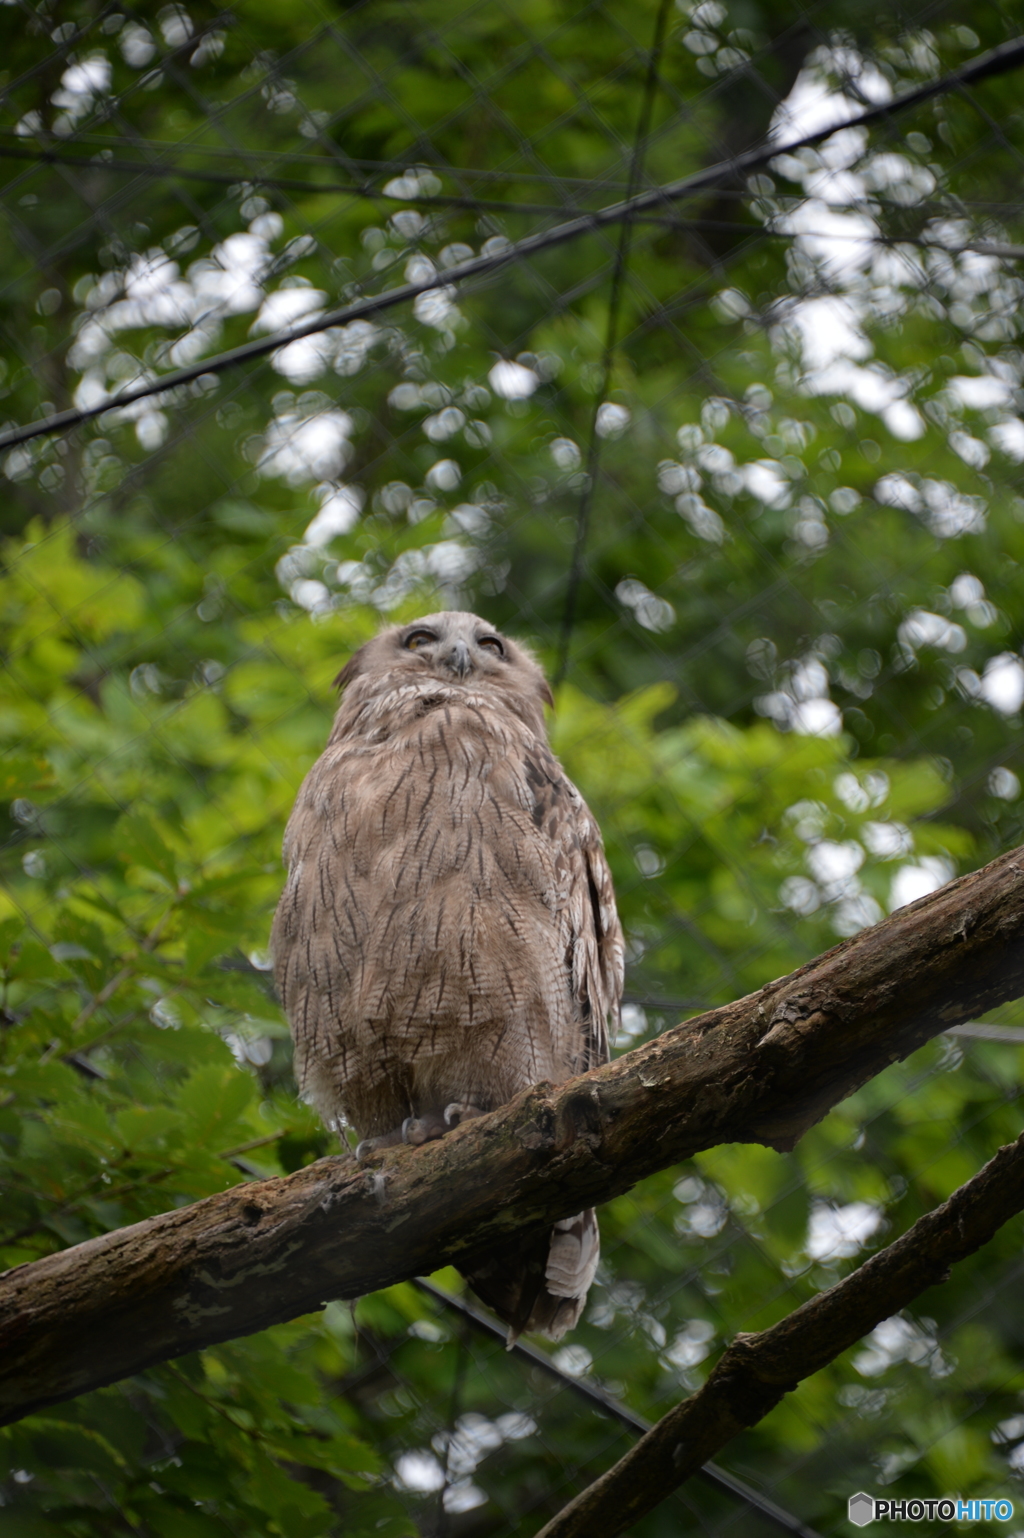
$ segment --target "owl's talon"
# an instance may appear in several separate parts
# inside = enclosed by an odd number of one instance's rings
[[[444,1110],[444,1121],[447,1128],[452,1128],[461,1124],[461,1122],[487,1114],[484,1109],[468,1102],[452,1102]]]
[[[403,1128],[395,1128],[388,1132],[377,1137],[362,1139],[355,1148],[355,1158],[360,1162],[364,1161],[376,1153],[384,1149],[400,1145],[403,1141]]]
[[[443,1137],[448,1128],[441,1119],[433,1115],[417,1118],[409,1117],[402,1123],[402,1142],[412,1146],[421,1146],[427,1142]]]

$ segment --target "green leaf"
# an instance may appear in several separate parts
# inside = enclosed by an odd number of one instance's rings
[[[130,863],[136,864],[163,877],[170,886],[177,887],[177,864],[175,856],[166,843],[156,824],[155,820],[141,812],[134,812],[121,818],[118,824],[117,835],[122,858]]]
[[[185,1124],[184,1118],[177,1112],[167,1107],[132,1107],[118,1112],[115,1121],[117,1132],[127,1150],[131,1152],[139,1152],[164,1144],[169,1133],[179,1132]]]
[[[254,1097],[255,1085],[251,1075],[238,1068],[211,1065],[198,1068],[182,1085],[175,1096],[176,1106],[188,1121],[188,1137],[197,1147],[212,1150],[219,1146],[229,1129],[233,1128]]]

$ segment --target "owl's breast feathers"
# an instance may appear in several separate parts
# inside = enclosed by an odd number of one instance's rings
[[[607,1017],[617,1011],[622,975],[622,939],[597,824],[547,746],[540,706],[430,677],[390,688],[358,679],[348,690],[327,748],[303,783],[285,837],[288,878],[275,921],[273,943],[279,987],[296,1038],[298,1062],[320,1107],[327,1063],[336,1107],[359,1123],[352,1100],[357,1081],[395,1073],[395,1060],[475,1058],[490,1102],[496,1105],[539,1078],[558,1081],[607,1059]]]
[[[286,835],[285,856],[289,866],[300,847],[305,855],[313,844],[328,841],[338,860],[361,878],[379,880],[379,899],[425,892],[454,876],[482,897],[491,892],[540,897],[550,913],[561,909],[572,855],[600,837],[584,803],[550,752],[535,708],[524,719],[485,693],[428,679],[373,693],[340,714],[330,744],[305,781]]]

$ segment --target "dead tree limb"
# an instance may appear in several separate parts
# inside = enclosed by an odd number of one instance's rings
[[[738,1334],[716,1364],[704,1386],[665,1415],[619,1462],[581,1493],[539,1531],[536,1538],[588,1538],[595,1533],[614,1538],[654,1508],[742,1430],[757,1423],[805,1378],[828,1364],[877,1325],[949,1275],[950,1266],[983,1246],[1007,1220],[1024,1208],[1024,1132],[1015,1143],[1001,1148],[992,1160],[939,1207],[922,1217],[904,1234],[840,1282],[794,1310],[778,1324],[757,1334]]]
[[[538,1227],[624,1192],[646,1176],[721,1142],[747,1141],[787,1150],[840,1099],[930,1037],[1024,992],[1024,850],[1017,850],[933,893],[758,992],[680,1025],[617,1061],[558,1087],[537,1085],[506,1106],[422,1148],[387,1151],[362,1168],[344,1157],[328,1158],[288,1177],[247,1184],[11,1270],[0,1278],[0,1424],[177,1356],[318,1309],[329,1299],[355,1297],[469,1257],[518,1231]]]

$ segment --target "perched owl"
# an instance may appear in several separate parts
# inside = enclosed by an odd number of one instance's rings
[[[559,1082],[608,1060],[608,1022],[617,1023],[623,976],[622,936],[599,829],[549,748],[542,709],[552,693],[531,653],[468,612],[443,612],[383,632],[356,652],[336,680],[345,689],[327,747],[302,784],[284,839],[288,879],[274,919],[272,942],[277,983],[293,1033],[298,1083],[330,1127],[353,1126],[361,1140],[356,1156],[399,1143],[420,1144],[502,1104],[538,1080]],[[468,1281],[510,1326],[510,1340],[526,1329],[558,1339],[578,1321],[600,1255],[596,1215],[589,1209],[526,1244],[519,1240],[464,1265]]]

